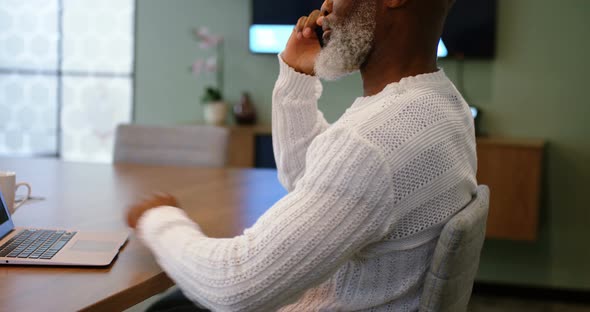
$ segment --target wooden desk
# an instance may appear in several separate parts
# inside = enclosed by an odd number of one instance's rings
[[[13,215],[16,226],[73,228],[87,230],[105,230],[126,228],[123,220],[125,207],[142,195],[154,191],[165,191],[177,196],[191,217],[196,219],[207,234],[213,237],[233,237],[255,222],[269,207],[286,194],[278,182],[274,170],[173,168],[126,165],[102,165],[66,163],[53,159],[10,159],[0,158],[0,169],[17,171],[17,180],[31,182],[34,196],[43,196],[46,200],[25,205]],[[170,287],[173,283],[161,270],[148,250],[132,234],[128,242],[112,265],[106,268],[80,268],[0,266],[0,311],[119,311],[134,305]]]

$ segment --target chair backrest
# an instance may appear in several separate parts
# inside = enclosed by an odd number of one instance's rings
[[[182,166],[221,167],[226,164],[229,135],[229,130],[221,127],[207,126],[165,126],[121,125],[117,127],[115,143],[114,158],[114,163],[135,163],[159,165]]]
[[[420,304],[420,312],[441,312],[450,311],[455,312],[466,311],[471,294],[476,273],[478,269],[481,249],[484,241],[489,204],[489,188],[483,185],[477,188],[477,193],[471,202],[445,225],[443,229],[434,252],[432,264],[426,277]]]

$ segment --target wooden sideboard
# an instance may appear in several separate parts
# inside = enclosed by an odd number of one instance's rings
[[[228,164],[230,167],[245,168],[250,168],[255,166],[255,159],[256,155],[255,150],[255,141],[257,136],[270,136],[272,131],[271,126],[259,125],[254,126],[229,126],[230,134],[228,153]]]
[[[537,239],[540,201],[543,156],[545,142],[538,140],[518,140],[502,138],[485,138],[477,138],[478,166],[478,183],[488,185],[491,191],[490,206],[486,238],[492,238],[525,241],[533,241]],[[228,159],[229,166],[236,167],[254,167],[256,155],[255,141],[257,136],[271,136],[271,126],[260,125],[256,126],[228,126],[231,132]]]
[[[537,240],[540,203],[541,185],[544,150],[545,142],[538,140],[519,140],[500,138],[480,138],[477,140],[478,168],[477,179],[480,184],[484,184],[490,186],[490,210],[487,225],[486,237],[492,238],[528,241]]]

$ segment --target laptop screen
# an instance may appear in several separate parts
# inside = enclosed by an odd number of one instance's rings
[[[14,229],[14,226],[11,219],[10,219],[5,203],[4,199],[0,191],[0,239],[4,238],[3,237]]]
[[[3,203],[0,202],[0,225],[7,221],[8,219],[8,215],[4,206]]]

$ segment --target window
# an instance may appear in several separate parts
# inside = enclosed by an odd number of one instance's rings
[[[117,124],[131,121],[132,113],[134,69],[133,65],[135,0],[0,0],[0,155],[55,155],[67,160],[101,162],[111,162],[115,128]]]

